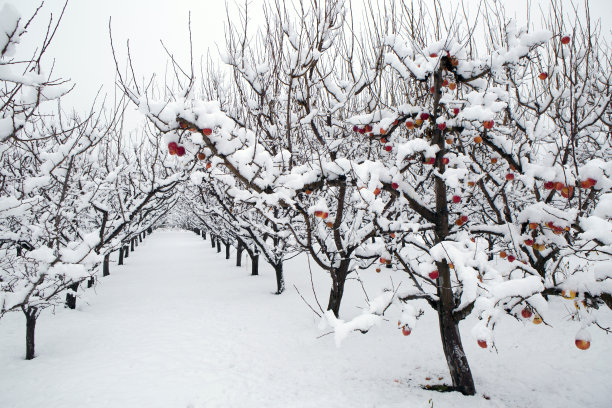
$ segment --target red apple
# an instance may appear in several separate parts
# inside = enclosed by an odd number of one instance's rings
[[[522,309],[521,314],[523,318],[527,319],[531,318],[532,314],[531,310],[528,308],[526,307]]]
[[[184,146],[178,146],[176,152],[177,156],[181,157],[185,154],[185,150]]]
[[[168,150],[170,155],[175,155],[177,151],[178,146],[176,142],[170,142],[168,145]]]
[[[529,246],[533,246],[534,245],[534,241],[532,239],[528,239],[524,241],[525,245]]]
[[[373,129],[371,125],[367,124],[369,125],[365,125],[364,130],[365,128],[365,132],[372,132]]]
[[[490,160],[492,164],[496,164],[498,160],[496,157],[492,157],[494,158],[490,158],[492,159]]]
[[[449,164],[449,160],[450,162],[449,158],[445,157],[442,158],[442,163],[446,165]]]
[[[415,125],[413,121],[409,120],[405,122],[405,126],[409,129],[413,129]]]
[[[475,138],[473,139],[476,144],[480,144],[484,141],[483,140],[481,136],[475,136],[477,137],[473,137]]]
[[[197,154],[198,159],[201,161],[205,160],[206,159],[206,155],[203,153],[201,152]]]
[[[492,121],[484,121],[483,123],[483,127],[486,129],[492,129],[494,126],[494,121],[490,120]]]
[[[560,182],[557,182],[555,185],[555,189],[559,191],[560,191],[565,187],[564,183]]]
[[[451,90],[455,90],[456,88],[456,83],[452,82],[454,83],[450,83],[449,85],[449,89]]]
[[[360,128],[356,125],[353,126],[353,131],[355,132],[359,132]]]
[[[529,223],[529,228],[533,230],[537,229],[539,224],[535,223]]]
[[[373,192],[375,196],[377,196],[381,193],[381,189],[377,187],[378,188],[375,188],[374,192]]]
[[[514,180],[514,176],[515,177],[513,173],[508,173],[507,175],[506,173],[505,179],[509,181],[510,181]]]
[[[479,339],[477,342],[480,347],[483,348],[487,348],[487,342],[485,340]]]
[[[446,87],[447,86],[449,85],[449,81],[446,79],[445,78],[442,82],[442,86]]]
[[[378,273],[382,272],[381,271],[381,268],[377,268],[374,270]]]
[[[550,190],[555,188],[555,182],[549,181],[544,183],[544,188]]]
[[[548,75],[546,72],[543,72],[538,75],[540,76],[538,76],[540,80],[544,80],[547,79]]]
[[[426,158],[425,160],[425,164],[432,165],[435,163],[435,158],[431,157],[432,158]]]
[[[202,128],[202,134],[206,136],[210,136],[212,133],[212,129],[208,128],[204,128],[203,130]]]
[[[392,188],[397,190],[399,188],[399,184],[395,182],[392,182],[391,186]]]
[[[589,347],[590,349],[590,341],[586,340],[584,340],[576,339],[575,342],[576,347],[582,350],[587,350]]]
[[[329,213],[327,212],[323,212],[321,218],[323,219],[327,219],[329,215]]]
[[[384,147],[385,151],[390,152],[392,151],[392,147],[391,145],[387,145]]]
[[[500,258],[502,258],[502,259],[507,257],[507,253],[505,251],[501,251],[499,254]]]
[[[438,270],[435,270],[429,273],[429,275],[430,279],[434,280],[438,278],[439,277],[439,273]]]
[[[411,329],[406,325],[402,327],[402,334],[405,336],[409,336],[411,333]]]
[[[508,255],[508,258],[507,258],[509,262],[514,262],[516,259],[517,258],[513,255]]]
[[[452,198],[453,203],[459,203],[461,201],[461,197],[458,195],[453,195]]]
[[[564,45],[566,45],[570,43],[570,37],[568,36],[563,36],[561,39],[561,43]]]
[[[429,113],[424,112],[420,114],[420,119],[425,120],[429,119],[430,116]]]
[[[322,217],[323,213],[323,211],[318,210],[314,212],[315,217],[320,217],[318,218]]]
[[[460,111],[460,108],[453,108],[453,111],[454,115],[458,115]]]
[[[430,57],[433,58],[439,57],[438,56],[438,54],[434,52],[432,52],[431,54],[430,52]]]
[[[210,169],[212,166],[212,165],[209,161],[206,165],[206,169]]]
[[[444,130],[446,128],[446,124],[443,122],[438,124],[438,129],[440,130]]]

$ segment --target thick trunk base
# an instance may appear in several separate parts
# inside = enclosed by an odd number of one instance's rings
[[[439,320],[441,337],[443,348],[452,380],[453,388],[465,395],[475,395],[476,391],[471,371],[462,345],[458,324],[450,314],[439,313]]]
[[[32,360],[35,356],[35,331],[37,316],[38,318],[36,309],[32,310],[24,311],[26,318],[26,353],[25,360]]]

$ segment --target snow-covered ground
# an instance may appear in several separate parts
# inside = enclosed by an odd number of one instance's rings
[[[83,295],[78,310],[56,310],[42,315],[37,326],[37,357],[31,361],[24,361],[25,320],[16,312],[0,320],[0,407],[121,407],[194,407],[471,407],[611,407],[612,337],[592,330],[592,347],[582,352],[573,345],[578,323],[565,320],[551,322],[555,328],[507,319],[495,332],[498,352],[480,349],[469,332],[475,321],[462,322],[463,341],[475,378],[478,395],[473,397],[423,390],[421,386],[450,382],[440,343],[436,315],[428,308],[409,337],[402,336],[395,324],[398,310],[388,310],[389,321],[365,335],[351,334],[338,349],[332,335],[319,338],[318,320],[292,287],[295,283],[304,297],[313,302],[306,257],[297,257],[286,265],[287,292],[279,296],[272,295],[275,285],[272,269],[262,263],[261,277],[251,277],[247,267],[237,268],[197,235],[183,231],[157,231],[142,243],[123,266],[111,265],[111,275]],[[355,316],[365,304],[362,288],[356,281],[349,282],[341,310],[344,318]],[[360,273],[370,296],[389,283],[389,273],[384,268],[382,273],[364,272]],[[313,266],[314,282],[324,306],[329,279]],[[553,307],[568,308],[573,305],[560,300]],[[401,278],[400,272],[390,274],[396,284]]]

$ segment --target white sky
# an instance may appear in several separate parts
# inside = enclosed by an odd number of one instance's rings
[[[99,87],[103,84],[105,93],[112,93],[115,69],[110,47],[108,28],[109,17],[112,16],[113,35],[115,47],[120,50],[119,63],[125,64],[125,42],[129,39],[138,76],[149,77],[154,71],[163,76],[168,58],[160,44],[160,38],[181,61],[188,61],[188,14],[191,10],[194,52],[194,58],[197,62],[209,49],[214,58],[218,57],[217,44],[222,51],[224,47],[225,0],[70,0],[66,13],[47,56],[56,59],[56,73],[64,78],[70,78],[77,86],[65,101],[65,106],[75,106],[78,112],[81,105],[85,108],[93,99]],[[42,13],[22,46],[30,49],[44,33],[49,14],[58,15],[65,0],[47,0]],[[612,0],[591,0],[591,9],[593,16],[602,18],[607,39],[611,40],[610,30],[612,26]],[[25,18],[29,17],[39,4],[39,0],[0,0],[0,6],[6,2],[13,4]],[[516,14],[519,20],[523,17],[527,0],[500,0],[510,15]],[[250,0],[254,25],[261,20],[261,9],[264,0]],[[532,0],[533,10],[549,5],[548,0]],[[365,0],[353,0],[352,5],[357,8],[364,4]],[[442,0],[456,5],[458,0]],[[570,6],[570,0],[563,0],[565,5]],[[583,0],[574,0],[578,4],[583,5]],[[234,0],[229,0],[235,10]],[[468,4],[476,0],[467,0]]]

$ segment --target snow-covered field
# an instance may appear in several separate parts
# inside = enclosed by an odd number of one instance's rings
[[[495,331],[498,352],[480,349],[469,332],[475,321],[468,320],[462,324],[463,340],[479,394],[469,398],[457,393],[439,393],[421,389],[428,384],[450,383],[439,339],[436,315],[428,308],[409,337],[403,337],[395,325],[397,310],[388,310],[389,321],[365,335],[351,334],[338,349],[332,335],[319,338],[318,320],[292,287],[295,283],[304,297],[313,302],[306,257],[297,257],[286,265],[287,292],[279,296],[272,295],[275,285],[272,269],[263,263],[260,277],[250,277],[250,265],[238,268],[194,233],[182,231],[157,231],[142,243],[123,266],[111,265],[111,275],[83,295],[76,310],[56,310],[56,314],[44,313],[37,324],[37,357],[31,361],[24,361],[25,320],[21,314],[11,314],[0,320],[0,407],[123,407],[284,407],[598,407],[612,407],[612,337],[592,329],[592,347],[582,352],[573,345],[578,324],[570,321],[551,321],[554,328],[527,324],[509,318]],[[344,319],[358,314],[365,301],[360,284],[350,280],[341,310]],[[380,275],[370,271],[360,273],[370,297],[390,282],[386,269]],[[325,306],[329,279],[312,265],[321,304]],[[558,301],[553,307],[572,308],[571,302]],[[391,273],[395,284],[402,278],[400,273]]]

